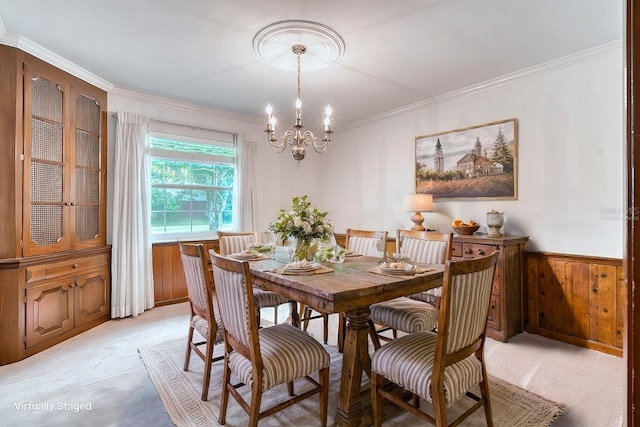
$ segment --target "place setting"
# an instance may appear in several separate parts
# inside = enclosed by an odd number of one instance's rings
[[[435,270],[422,268],[410,262],[406,261],[388,262],[384,261],[377,266],[366,270],[376,274],[380,274],[390,276],[411,276],[423,274]]]
[[[237,260],[248,261],[253,261],[271,259],[271,258],[263,253],[261,253],[254,248],[247,248],[241,252],[230,254],[229,257]]]
[[[278,274],[289,275],[309,275],[326,273],[333,272],[333,269],[322,265],[319,261],[311,261],[303,260],[301,261],[294,261],[288,264],[283,267],[275,269],[272,271]]]

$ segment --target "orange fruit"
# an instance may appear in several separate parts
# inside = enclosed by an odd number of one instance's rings
[[[464,221],[460,220],[461,219],[457,219],[452,222],[452,226],[456,227],[457,226],[462,226],[464,225]]]

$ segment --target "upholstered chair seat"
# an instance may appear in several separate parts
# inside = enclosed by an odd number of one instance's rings
[[[396,339],[381,347],[375,354],[372,360],[372,369],[380,375],[409,391],[420,396],[424,396],[428,401],[432,401],[431,387],[437,334],[432,332],[416,332],[410,336],[404,336]],[[460,398],[471,388],[482,381],[482,364],[476,357],[470,356],[455,364],[448,366],[444,370],[444,381],[445,398],[448,406]]]
[[[396,330],[400,330],[407,333],[411,333],[421,331],[433,331],[437,325],[439,314],[438,309],[429,304],[406,297],[400,297],[383,303],[373,304],[370,308],[371,312],[370,317],[377,322]]]
[[[329,356],[320,343],[308,334],[301,334],[299,329],[287,324],[272,328],[264,328],[259,330],[258,334],[260,339],[262,359],[264,365],[262,390],[266,391],[277,385],[290,382],[310,374],[328,366],[330,362]],[[250,386],[253,381],[253,369],[251,361],[237,352],[232,352],[229,356],[230,369],[239,377],[240,381]]]

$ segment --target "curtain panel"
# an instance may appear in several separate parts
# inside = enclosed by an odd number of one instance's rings
[[[238,143],[237,166],[237,177],[238,183],[236,187],[236,196],[238,203],[237,215],[235,223],[240,231],[248,231],[257,230],[259,223],[259,217],[260,213],[257,186],[257,143],[253,141],[249,141],[239,138]]]
[[[116,112],[116,131],[113,200],[112,272],[112,287],[111,314],[112,318],[120,318],[128,316],[135,316],[154,306],[154,293],[152,269],[152,252],[150,223],[149,142],[146,136],[149,120],[142,115],[125,112]]]

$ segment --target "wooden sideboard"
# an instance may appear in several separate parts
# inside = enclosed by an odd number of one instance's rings
[[[524,246],[529,238],[525,236],[503,236],[496,238],[488,237],[484,234],[475,234],[470,236],[454,235],[452,249],[452,259],[467,259],[485,256],[496,250],[500,250],[492,289],[491,302],[487,330],[487,336],[499,341],[505,342],[511,337],[523,331],[523,256]]]

